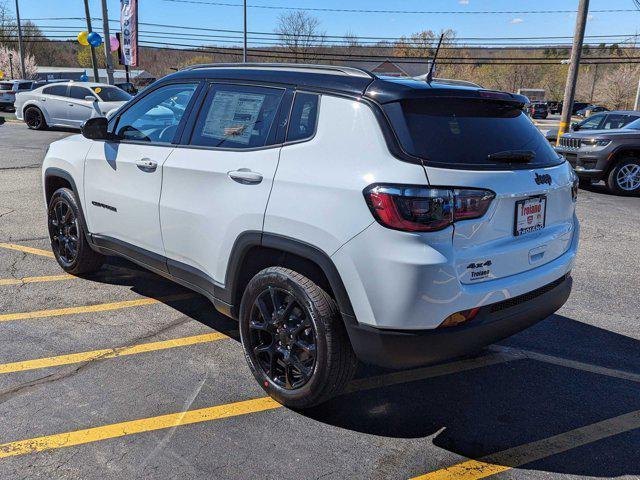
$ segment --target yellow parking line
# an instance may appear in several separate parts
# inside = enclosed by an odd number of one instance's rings
[[[60,281],[65,280],[76,279],[77,277],[71,275],[65,274],[60,275],[42,276],[27,277],[15,279],[0,279],[0,286],[33,283],[45,282]]]
[[[76,314],[101,312],[148,305],[164,302],[177,301],[195,297],[195,294],[188,293],[157,298],[147,298],[115,302],[84,306],[68,307],[56,309],[52,309],[5,314],[0,314],[0,322],[40,318]]]
[[[140,433],[170,428],[178,426],[210,421],[281,408],[281,405],[269,397],[260,398],[205,408],[147,418],[80,430],[8,443],[0,445],[0,458],[20,455],[47,450],[73,446]]]
[[[25,246],[21,245],[6,243],[0,243],[0,248],[10,249],[23,252],[47,257],[54,258],[54,254],[50,251]]]
[[[175,413],[74,431],[0,444],[0,458],[27,454],[47,450],[62,448],[151,431],[170,428],[178,426],[215,420],[282,408],[282,405],[269,397],[262,397],[256,399]],[[468,370],[474,365],[479,368],[498,361],[508,361],[515,358],[505,355],[493,354],[488,356],[492,359],[487,361],[487,357],[453,362],[445,369],[441,366],[429,367],[403,372],[397,372],[354,382],[354,388],[349,388],[348,391],[364,390],[401,383],[403,373],[407,382]]]
[[[443,469],[431,472],[421,476],[415,477],[411,480],[467,480],[484,478],[585,445],[623,433],[640,428],[640,409],[632,412],[598,422],[537,441],[513,447],[503,451],[483,457],[477,460],[471,460]]]
[[[5,364],[0,364],[0,374],[4,374],[37,369],[60,366],[96,360],[109,359],[119,357],[192,345],[210,342],[230,338],[222,333],[212,333],[178,338],[169,340],[141,344],[130,346],[90,351],[36,359],[9,363]]]

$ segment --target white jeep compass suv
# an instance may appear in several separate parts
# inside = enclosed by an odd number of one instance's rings
[[[52,144],[43,164],[43,179],[52,249],[63,270],[78,275],[99,269],[105,255],[119,255],[207,296],[219,311],[239,320],[242,343],[248,364],[260,385],[280,403],[299,408],[312,406],[339,394],[353,375],[357,360],[392,368],[409,368],[472,353],[548,317],[566,302],[572,285],[571,273],[580,230],[574,213],[578,183],[570,165],[557,154],[524,113],[525,96],[475,88],[387,78],[349,67],[267,64],[196,65],[159,80],[109,118],[88,119],[82,133]]]

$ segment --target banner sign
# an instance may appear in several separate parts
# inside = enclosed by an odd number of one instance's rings
[[[138,64],[138,0],[121,0],[121,35],[120,42],[122,53],[122,63],[135,68]]]

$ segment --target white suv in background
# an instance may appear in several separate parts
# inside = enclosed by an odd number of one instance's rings
[[[27,92],[16,94],[15,104],[16,118],[24,121],[30,129],[38,130],[56,126],[80,128],[87,119],[95,117],[105,116],[111,111],[120,107],[133,97],[115,86],[97,83],[69,81],[52,83]]]
[[[355,371],[356,359],[386,367],[408,368],[469,354],[542,320],[560,308],[569,296],[579,233],[575,210],[577,179],[570,165],[558,156],[523,111],[526,97],[476,88],[377,77],[365,71],[344,67],[265,64],[195,66],[159,80],[110,118],[92,118],[83,125],[83,134],[52,143],[42,167],[52,249],[62,269],[76,275],[98,270],[106,255],[117,254],[207,296],[219,311],[238,320],[246,359],[259,384],[280,403],[299,408],[315,405],[340,393]],[[159,123],[158,110],[169,109],[173,114]]]

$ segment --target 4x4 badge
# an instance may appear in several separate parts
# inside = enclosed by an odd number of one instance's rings
[[[552,183],[552,179],[550,175],[548,174],[543,174],[541,175],[537,173],[535,175],[535,181],[537,185],[546,184],[551,185]]]

